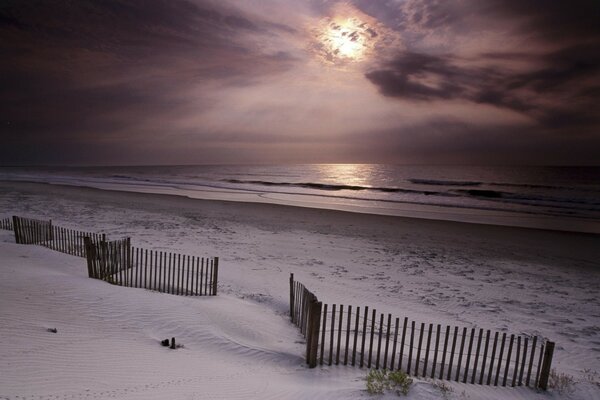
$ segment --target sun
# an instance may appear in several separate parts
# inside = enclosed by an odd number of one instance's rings
[[[347,19],[339,22],[331,22],[328,29],[325,34],[323,39],[325,45],[329,47],[329,51],[334,55],[341,58],[345,58],[353,60],[360,60],[364,55],[366,48],[365,37],[359,33],[361,28],[354,19]]]
[[[375,51],[377,45],[381,38],[383,28],[375,19],[346,4],[332,8],[331,15],[319,21],[316,27],[311,28],[313,35],[312,51],[327,64],[346,65],[350,63],[356,63],[367,60]]]

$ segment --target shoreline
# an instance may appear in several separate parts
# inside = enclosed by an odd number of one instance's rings
[[[76,189],[137,195],[184,199],[192,201],[232,203],[242,205],[285,207],[296,210],[316,210],[346,213],[358,215],[374,216],[384,218],[394,218],[410,220],[475,225],[486,227],[497,227],[546,231],[600,236],[600,222],[585,220],[578,218],[565,218],[542,216],[530,216],[508,212],[501,212],[503,218],[511,218],[513,223],[491,223],[480,219],[477,215],[456,212],[452,213],[447,212],[452,208],[440,206],[417,206],[417,208],[400,213],[390,214],[376,212],[377,209],[366,208],[360,206],[352,207],[344,205],[318,204],[320,206],[311,206],[306,202],[276,201],[277,193],[260,194],[253,196],[236,193],[239,199],[231,198],[233,192],[224,191],[230,198],[210,195],[221,191],[206,191],[206,197],[195,197],[178,193],[159,193],[152,191],[130,190],[123,190],[116,188],[102,188],[91,186],[70,185],[61,183],[41,182],[18,180],[0,180],[0,186],[10,185],[50,187],[78,190]],[[526,218],[530,223],[523,223]],[[587,226],[582,230],[582,224]],[[409,207],[415,205],[407,203]],[[521,220],[520,224],[514,220]],[[455,218],[448,217],[453,214]],[[425,213],[423,209],[429,209]]]

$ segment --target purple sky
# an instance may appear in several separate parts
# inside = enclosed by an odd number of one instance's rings
[[[600,1],[522,0],[356,0],[352,1],[298,0],[178,0],[28,1],[10,0],[0,3],[0,165],[29,164],[153,164],[365,162],[408,164],[600,164]]]

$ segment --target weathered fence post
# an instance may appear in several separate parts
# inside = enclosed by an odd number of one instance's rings
[[[291,272],[289,281],[290,285],[290,316],[293,323],[294,320],[294,274],[292,273]]]
[[[20,236],[20,230],[19,217],[15,216],[13,216],[13,228],[15,237],[15,241],[18,245],[19,244],[21,243]]]
[[[218,275],[218,271],[219,257],[214,257],[214,270],[212,286],[212,295],[217,295],[217,289]]]
[[[94,255],[92,250],[91,247],[92,246],[90,237],[86,236],[85,238],[84,236],[84,241],[85,251],[88,269],[88,276],[93,279],[92,264],[93,260],[92,259]]]
[[[546,343],[540,375],[538,387],[544,390],[547,390],[548,382],[551,366],[555,344],[554,342],[548,341]]]
[[[313,368],[317,366],[317,356],[319,341],[320,320],[322,307],[322,303],[315,298],[310,304],[309,312],[309,316],[307,348],[307,361],[309,368]]]

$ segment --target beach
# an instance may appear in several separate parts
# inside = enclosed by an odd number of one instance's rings
[[[494,399],[526,399],[549,398],[591,399],[600,397],[598,372],[600,368],[600,269],[600,235],[594,234],[497,226],[369,214],[261,203],[194,199],[181,196],[113,191],[38,183],[0,182],[1,218],[16,215],[49,220],[68,228],[106,233],[110,237],[130,237],[134,245],[192,255],[220,257],[219,296],[212,298],[187,298],[116,286],[87,278],[84,260],[39,247],[16,245],[10,231],[0,232],[0,360],[0,398],[120,398],[124,399],[149,398],[366,398],[363,369],[337,366],[308,369],[304,364],[304,340],[289,321],[288,282],[290,272],[326,302],[374,307],[379,311],[420,321],[542,336],[556,342],[553,366],[558,372],[572,375],[575,383],[569,393],[540,393],[528,388],[500,388],[449,382],[451,398]],[[417,380],[407,398],[443,399],[443,393],[426,380]],[[159,340],[176,336],[185,347],[172,352],[159,346]],[[47,332],[47,328],[57,328],[57,334]]]

